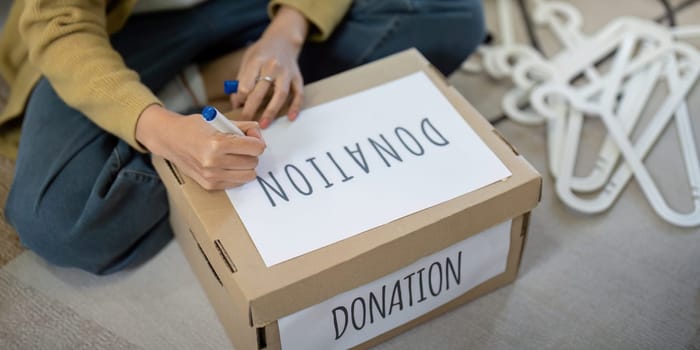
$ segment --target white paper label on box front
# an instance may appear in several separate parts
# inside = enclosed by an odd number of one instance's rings
[[[511,220],[477,234],[377,280],[280,319],[278,322],[283,349],[345,349],[358,345],[416,318],[454,299],[480,284],[505,271],[510,245]]]
[[[267,147],[257,168],[258,178],[243,186],[226,191],[266,265],[270,266],[307,253],[507,178],[512,174],[464,120],[424,72],[419,72],[385,84],[303,111],[294,123],[281,118],[263,132]]]

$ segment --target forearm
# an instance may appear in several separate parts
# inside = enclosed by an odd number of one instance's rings
[[[58,94],[67,104],[83,113],[100,127],[130,143],[133,147],[143,150],[135,140],[135,127],[139,116],[146,107],[159,102],[153,93],[140,82],[138,74],[126,67],[121,56],[111,46],[106,28],[105,1],[82,1],[78,0],[57,2],[32,0],[27,2],[20,23],[20,31],[29,48],[30,60],[51,83]]]
[[[300,50],[306,39],[309,28],[309,23],[302,13],[293,7],[285,6],[281,6],[272,19],[270,24],[266,29],[262,37],[269,36],[282,37],[287,39],[289,42]]]
[[[322,41],[327,39],[338,25],[352,4],[352,0],[335,0],[331,1],[325,0],[270,0],[269,11],[271,16],[275,17],[278,11],[285,7],[295,8],[301,12],[310,24],[307,35],[312,41]]]

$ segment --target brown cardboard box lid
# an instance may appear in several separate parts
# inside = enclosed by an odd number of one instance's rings
[[[323,248],[268,268],[263,262],[240,219],[224,192],[207,192],[189,179],[185,179],[180,200],[185,200],[191,209],[187,220],[198,241],[214,242],[218,253],[204,247],[213,265],[219,272],[222,283],[236,303],[240,303],[249,310],[251,325],[258,327],[271,323],[284,316],[322,301],[342,292],[367,283],[496,224],[530,211],[538,203],[541,186],[541,177],[454,88],[448,86],[443,78],[416,49],[412,49],[311,84],[305,88],[305,107],[310,107],[361,91],[419,71],[424,71],[483,140],[512,172],[511,177],[441,204],[415,213]]]

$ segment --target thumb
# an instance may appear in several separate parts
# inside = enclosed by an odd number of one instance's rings
[[[247,136],[254,137],[260,139],[265,144],[260,127],[258,122],[252,121],[239,121],[235,123]]]

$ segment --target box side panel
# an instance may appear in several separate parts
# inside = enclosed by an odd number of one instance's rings
[[[311,303],[299,308],[299,301],[293,296],[301,295],[318,303],[342,292],[370,282],[411,263],[418,259],[450,246],[497,223],[522,214],[530,210],[536,202],[540,186],[539,178],[534,178],[528,182],[507,192],[493,195],[470,208],[441,220],[432,218],[426,210],[400,220],[410,227],[423,227],[408,234],[395,233],[398,236],[388,242],[376,243],[377,237],[386,237],[394,234],[385,226],[381,231],[373,230],[348,239],[343,242],[309,254],[319,261],[332,261],[343,254],[343,247],[359,247],[372,246],[376,248],[363,252],[358,252],[356,257],[328,268],[285,288],[271,292],[250,302],[254,313],[253,322],[257,325],[262,325],[315,303]],[[264,318],[277,314],[275,318]],[[425,222],[431,222],[427,227]]]
[[[274,322],[263,328],[266,330],[266,345],[267,347],[263,350],[280,350],[281,348],[280,336],[278,322]]]
[[[176,231],[176,238],[192,269],[196,275],[219,319],[223,325],[229,338],[234,345],[236,349],[258,349],[257,331],[249,325],[248,311],[236,306],[221,284],[219,279],[212,268],[209,261],[203,253],[194,236],[189,233],[189,229],[182,226],[181,222],[176,224],[176,220],[171,220],[173,226],[177,225]]]
[[[523,221],[525,215],[513,219],[511,229],[511,243],[506,271],[477,286],[459,297],[433,310],[428,313],[394,329],[355,347],[354,349],[368,349],[402,333],[422,323],[426,322],[462,305],[467,303],[509,284],[515,280],[519,267],[519,259],[524,248]]]
[[[205,292],[220,321],[224,327],[229,338],[238,350],[249,349],[258,349],[257,331],[249,325],[248,309],[234,304],[223,285],[219,274],[195,237],[190,228],[190,221],[192,217],[191,208],[181,188],[182,182],[163,158],[154,157],[153,163],[167,189],[170,212],[170,222],[175,234],[176,239],[191,268]]]
[[[517,271],[513,258],[518,257],[521,249],[519,220],[509,219],[430,256],[403,267],[372,282],[342,293],[311,307],[279,320],[283,344],[297,348],[318,348],[337,349],[351,347],[376,337],[456,299],[497,276],[512,280],[511,271]]]

